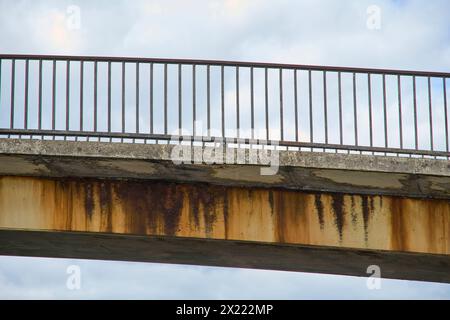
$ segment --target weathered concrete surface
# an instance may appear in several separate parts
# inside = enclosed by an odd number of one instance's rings
[[[323,153],[316,153],[292,151],[280,151],[280,167],[277,175],[267,176],[260,175],[261,164],[210,165],[202,164],[191,164],[175,165],[171,159],[172,145],[59,141],[0,139],[0,175],[16,175],[54,177],[85,177],[157,180],[180,182],[199,182],[225,186],[273,187],[297,190],[347,193],[360,194],[405,196],[415,198],[425,198],[450,199],[450,161],[444,160]],[[197,150],[202,147],[193,147]]]
[[[155,145],[85,142],[0,139],[0,254],[164,262],[319,272],[364,276],[368,265],[381,265],[383,277],[432,281],[450,282],[450,161],[441,160],[338,154],[281,151],[279,174],[272,176],[260,175],[261,163],[225,165],[189,164],[175,165],[171,157],[173,145]]]
[[[335,274],[367,277],[367,266],[376,265],[380,267],[382,278],[391,278],[409,280],[421,280],[450,283],[450,262],[448,256],[367,250],[343,249],[328,247],[293,245],[243,241],[186,238],[165,236],[140,236],[98,233],[0,230],[0,253],[7,255],[24,255],[28,256],[95,259],[186,264],[198,264],[210,266],[251,268]]]
[[[210,186],[199,184],[182,184],[162,182],[105,180],[72,178],[58,179],[23,177],[0,177],[0,227],[15,229],[108,232],[141,235],[156,235],[284,243],[383,250],[404,251],[450,255],[450,202],[445,200],[411,199],[388,196],[377,196],[313,193],[275,189]]]
[[[385,252],[397,253],[388,257],[389,274],[396,278],[450,282],[450,202],[446,200],[428,199],[408,199],[399,197],[313,193],[277,189],[232,187],[145,181],[139,180],[129,181],[72,178],[2,177],[0,181],[0,229],[16,231],[12,233],[0,232],[4,240],[0,246],[0,254],[46,255],[116,259],[142,259],[148,261],[189,263],[234,266],[254,266],[263,261],[259,267],[287,270],[315,270],[314,264],[296,264],[306,260],[312,249],[326,247],[336,253],[328,256],[317,253],[316,259],[322,263],[317,272],[339,273],[361,275],[369,265],[358,265],[358,261],[381,260]],[[204,244],[209,256],[196,260],[202,250],[191,256],[188,249],[166,251],[162,248],[144,248],[147,242],[151,245],[155,242],[152,237],[173,237],[180,246],[183,239],[212,239],[224,241],[215,250],[224,246],[232,250],[238,245],[225,243],[231,241],[246,241],[245,246],[255,247],[254,251],[243,253],[242,262],[239,255],[224,263],[222,253],[214,254],[214,242]],[[128,236],[142,236],[151,238],[134,241],[113,240],[96,256],[95,249],[75,248],[70,245],[74,241],[86,241],[85,246],[90,246],[90,239],[100,239],[94,246],[103,246],[112,236],[102,237],[104,233]],[[44,239],[32,243],[33,236],[26,235],[29,230],[57,232],[47,237],[59,239],[60,233],[70,232],[70,235],[61,235],[69,243],[53,242]],[[114,246],[115,241],[121,243],[123,253],[118,249],[108,257],[109,248]],[[137,254],[133,244],[140,241],[145,254]],[[92,233],[86,236],[76,235],[70,240],[72,232]],[[266,249],[256,248],[261,244],[266,248],[270,244],[281,247]],[[423,257],[430,257],[430,264],[413,264],[420,261],[429,261]],[[278,256],[297,252],[301,256]],[[251,262],[257,252],[263,255]],[[159,252],[154,258],[151,253],[153,249]],[[25,242],[12,243],[23,237]],[[294,246],[284,250],[283,245]],[[400,264],[394,261],[398,254]],[[347,257],[355,257],[350,263]]]

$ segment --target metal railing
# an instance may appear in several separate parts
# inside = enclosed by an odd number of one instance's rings
[[[98,140],[145,143],[174,140],[187,135],[189,140],[206,142],[226,138],[226,143],[253,144],[265,144],[274,140],[276,145],[309,151],[346,152],[415,156],[428,156],[450,159],[448,103],[447,81],[450,77],[450,73],[261,63],[175,59],[74,56],[20,55],[0,54],[0,136],[16,138]]]

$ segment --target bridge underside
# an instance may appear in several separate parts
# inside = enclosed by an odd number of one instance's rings
[[[450,282],[450,201],[443,199],[410,199],[402,197],[292,191],[275,188],[254,188],[152,181],[81,178],[58,178],[3,176],[0,180],[0,254],[98,259],[144,261],[316,272],[365,276],[368,265],[380,265],[383,277],[390,278]]]

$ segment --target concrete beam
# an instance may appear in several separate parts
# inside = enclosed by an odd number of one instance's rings
[[[450,162],[445,160],[288,151],[279,151],[279,174],[265,177],[259,173],[264,163],[251,161],[247,152],[244,164],[174,164],[171,156],[174,146],[170,145],[33,140],[0,139],[0,254],[164,262],[316,272],[365,276],[367,266],[374,264],[381,267],[383,277],[402,279],[450,282]],[[202,147],[193,147],[193,152],[203,152]]]
[[[402,196],[413,198],[425,198],[450,199],[450,162],[445,160],[359,155],[351,154],[318,153],[291,151],[279,151],[279,170],[277,175],[267,176],[260,175],[260,170],[264,165],[258,162],[250,164],[247,153],[246,164],[220,165],[192,164],[174,165],[171,156],[174,145],[168,145],[62,141],[5,139],[0,139],[0,175],[38,176],[47,177],[82,177],[159,180],[178,182],[198,182],[224,186],[266,187],[296,190],[347,193],[357,194]],[[194,152],[202,152],[202,147],[194,147]]]
[[[186,184],[137,180],[112,180],[108,179],[15,177],[0,177],[0,254],[182,263],[331,273],[364,276],[368,266],[374,264],[381,266],[382,277],[402,279],[450,282],[450,201],[440,199],[412,199],[389,196],[377,196],[308,192],[268,188],[248,188],[190,183]]]

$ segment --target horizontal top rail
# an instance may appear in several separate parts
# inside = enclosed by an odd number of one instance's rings
[[[391,75],[413,76],[426,77],[437,77],[450,78],[450,72],[423,71],[403,70],[371,68],[349,67],[325,66],[296,64],[271,63],[239,61],[215,60],[189,59],[155,58],[125,57],[86,56],[50,55],[37,55],[15,54],[0,54],[0,59],[31,60],[81,61],[102,62],[149,63],[174,64],[199,65],[241,67],[246,67],[282,69],[291,69],[319,71],[341,72],[348,73],[365,73]]]

